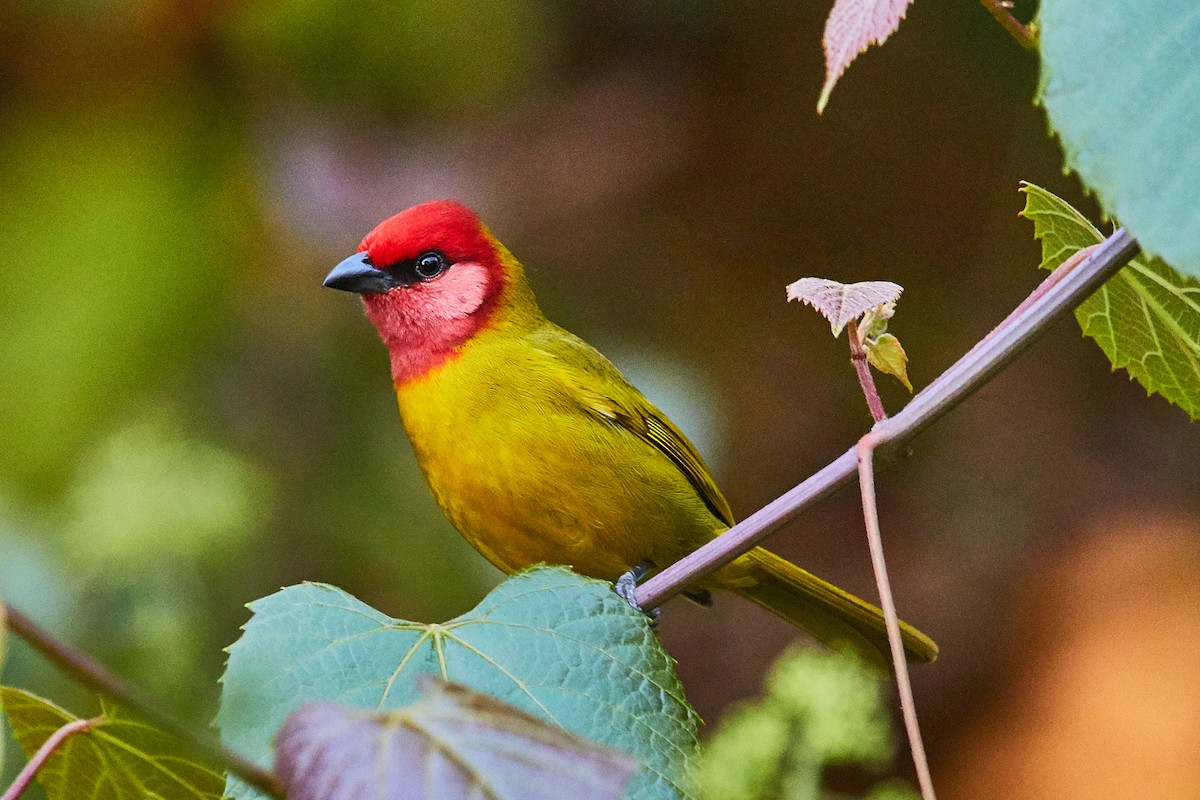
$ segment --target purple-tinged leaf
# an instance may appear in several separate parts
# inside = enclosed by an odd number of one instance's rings
[[[355,800],[364,796],[381,800],[466,800],[473,797],[494,800],[557,800],[561,798],[617,800],[638,765],[629,755],[578,737],[491,697],[427,675],[422,698],[406,708],[378,713],[327,702],[309,703],[288,717],[276,742],[276,771],[291,800]]]
[[[836,82],[856,57],[872,44],[882,44],[898,27],[912,0],[836,0],[826,23],[823,40],[826,57],[826,79],[817,106],[818,114],[824,110]]]

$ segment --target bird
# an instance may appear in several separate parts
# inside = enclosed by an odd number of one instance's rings
[[[614,581],[667,566],[732,527],[734,515],[698,451],[674,423],[629,382],[597,349],[544,317],[520,263],[468,206],[451,199],[417,204],[381,222],[362,239],[355,254],[341,261],[322,282],[325,287],[359,294],[367,316],[388,350],[394,388],[403,425],[432,495],[453,526],[492,564],[508,574],[538,563],[567,565],[585,576]],[[881,610],[759,546],[688,587],[688,596],[707,604],[714,590],[730,591],[749,599],[835,649],[851,650],[880,664],[889,650]],[[906,658],[913,663],[932,662],[939,651],[933,639],[906,623],[900,623]]]

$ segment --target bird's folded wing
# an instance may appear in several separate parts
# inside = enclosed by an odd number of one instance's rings
[[[726,524],[732,526],[734,522],[730,507],[718,488],[702,458],[684,434],[658,409],[651,404],[613,365],[591,346],[571,335],[545,343],[564,367],[562,378],[568,385],[572,396],[586,412],[605,421],[619,425],[669,458],[684,475],[713,514]]]

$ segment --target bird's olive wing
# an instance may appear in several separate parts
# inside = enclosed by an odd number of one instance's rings
[[[545,354],[552,355],[562,369],[558,379],[570,386],[570,395],[589,413],[607,422],[619,425],[669,458],[683,474],[715,517],[731,527],[734,523],[732,512],[702,458],[688,439],[663,413],[652,404],[601,354],[585,342],[559,327],[550,325],[541,334],[536,344]]]
[[[616,421],[624,427],[663,453],[675,463],[695,488],[707,506],[717,518],[731,526],[735,523],[730,507],[718,488],[702,458],[683,434],[657,409],[641,398],[644,406],[624,413],[616,411]]]

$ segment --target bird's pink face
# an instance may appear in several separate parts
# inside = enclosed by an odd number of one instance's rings
[[[488,324],[504,283],[504,275],[495,244],[473,212],[458,202],[443,200],[416,205],[380,223],[360,243],[357,254],[343,261],[325,278],[324,286],[360,293],[368,315],[390,352],[394,380],[399,384],[421,376],[449,359],[463,343]]]

